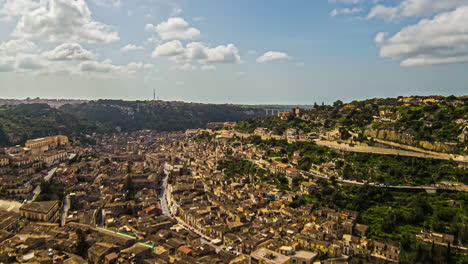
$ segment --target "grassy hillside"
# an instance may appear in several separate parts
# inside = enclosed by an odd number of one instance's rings
[[[348,139],[352,136],[347,132],[353,132],[360,135],[353,140],[364,140],[364,135],[371,135],[378,138],[425,148],[424,142],[434,143],[438,142],[451,144],[455,146],[448,151],[462,154],[466,153],[467,141],[460,140],[461,133],[468,131],[468,101],[466,97],[448,97],[434,96],[435,100],[431,97],[415,97],[410,101],[405,98],[369,99],[362,101],[354,101],[346,104],[338,100],[332,105],[316,105],[301,116],[285,121],[275,116],[271,116],[266,118],[250,119],[240,123],[237,129],[251,132],[257,127],[264,127],[276,134],[282,134],[287,128],[295,128],[304,133],[317,132],[324,132],[339,129],[342,135],[342,139]]]

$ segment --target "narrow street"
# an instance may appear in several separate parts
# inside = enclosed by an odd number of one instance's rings
[[[66,220],[68,212],[68,211],[70,208],[70,194],[67,194],[64,199],[63,205],[63,209],[61,217],[61,226],[64,226],[66,224]]]
[[[231,250],[227,250],[227,246],[219,246],[212,243],[214,239],[206,236],[198,231],[197,229],[187,224],[183,220],[176,216],[174,216],[169,208],[168,201],[167,187],[168,183],[168,175],[165,173],[162,180],[161,193],[159,197],[161,208],[163,215],[167,216],[177,221],[179,225],[185,229],[195,233],[201,238],[202,243],[206,244],[214,248],[215,248],[216,252],[225,251],[238,256],[242,254]]]
[[[51,178],[52,178],[55,173],[57,169],[57,167],[55,167],[51,169],[45,177],[44,175],[44,180],[45,182],[49,182]],[[33,191],[33,195],[31,200],[29,201],[34,201],[41,192],[41,189],[39,184]]]

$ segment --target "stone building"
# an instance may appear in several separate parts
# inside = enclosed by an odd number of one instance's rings
[[[56,222],[59,216],[58,211],[59,213],[59,201],[43,201],[39,202],[32,202],[22,205],[19,210],[20,211],[20,215],[28,219],[33,221],[50,222]]]
[[[40,153],[48,150],[57,148],[58,146],[62,146],[67,145],[69,141],[67,136],[57,135],[58,136],[53,136],[42,138],[34,139],[26,141],[25,146],[27,148],[31,149],[31,152],[34,154]]]
[[[10,161],[8,157],[4,156],[0,156],[0,166],[6,166],[10,164]]]
[[[291,258],[282,254],[269,250],[265,248],[261,248],[256,251],[250,254],[251,259],[251,263],[266,264],[290,264],[291,262]]]

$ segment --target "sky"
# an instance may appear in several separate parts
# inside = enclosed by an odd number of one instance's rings
[[[159,99],[211,103],[270,104],[310,104],[323,102],[330,103],[337,100],[349,101],[369,98],[440,94],[445,95],[466,95],[468,90],[468,0],[210,0],[0,0],[0,98],[55,98],[151,100],[155,88]]]

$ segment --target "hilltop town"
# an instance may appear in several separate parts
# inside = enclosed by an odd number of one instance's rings
[[[465,149],[467,128],[460,127],[457,135],[450,135],[440,144],[421,144],[416,130],[411,141],[397,140],[357,129],[356,123],[341,125],[349,116],[363,111],[367,105],[344,104],[339,106],[336,126],[325,127],[324,109],[319,106],[310,110],[297,109],[276,113],[270,117],[239,122],[209,122],[205,128],[188,129],[183,132],[162,132],[153,130],[113,133],[91,133],[86,136],[91,144],[61,135],[27,140],[23,146],[6,147],[0,151],[0,262],[7,263],[288,263],[369,263],[464,262],[467,258],[468,232],[466,202],[468,193]],[[382,122],[395,124],[402,121],[400,112],[379,110],[369,125]],[[401,98],[399,107],[422,107],[436,103],[422,99]],[[304,127],[301,123],[316,124],[316,128]]]

